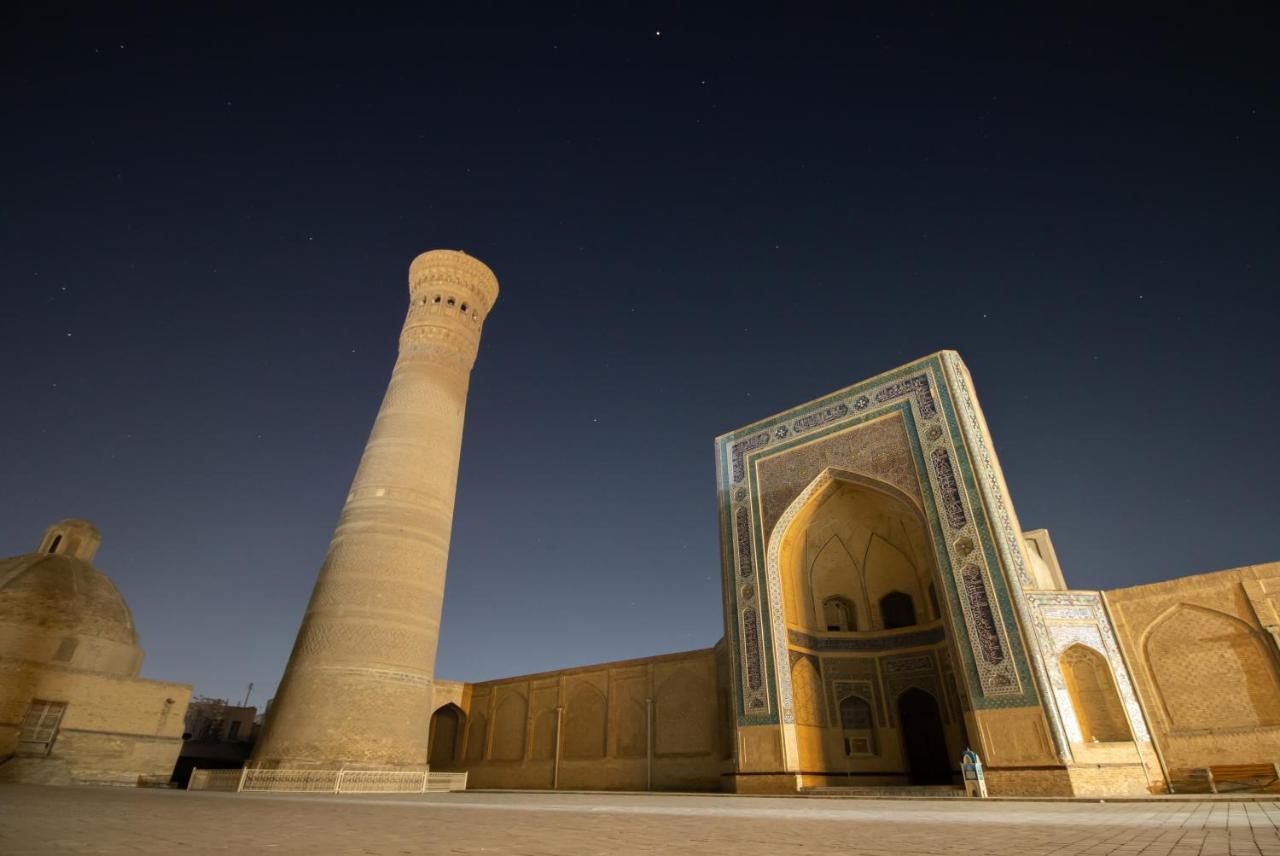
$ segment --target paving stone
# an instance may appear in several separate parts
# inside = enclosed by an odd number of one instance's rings
[[[72,788],[0,785],[0,850],[6,854],[213,853],[324,854],[526,854],[530,856],[614,856],[649,853],[751,856],[755,854],[861,854],[865,856],[956,854],[1011,856],[1271,856],[1280,852],[1280,814],[1273,803],[1211,803],[1183,800],[1107,803],[938,800],[848,800],[697,795],[497,793],[478,792],[400,796],[243,795],[115,788]]]

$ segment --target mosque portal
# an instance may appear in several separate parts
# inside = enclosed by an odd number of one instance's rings
[[[804,773],[846,783],[951,784],[953,764],[967,745],[947,628],[938,604],[935,552],[920,505],[891,482],[828,468],[794,502],[785,525],[775,527],[777,570],[786,627],[798,767]]]
[[[746,792],[832,787],[958,784],[958,760],[968,746],[980,753],[997,779],[1019,781],[1047,767],[1061,768],[1069,751],[1053,705],[1046,705],[1042,689],[1050,686],[1041,652],[1028,649],[1019,630],[1028,617],[1021,587],[1028,578],[1021,537],[965,366],[954,353],[944,351],[721,436],[717,443],[726,621],[737,742],[730,787]]]

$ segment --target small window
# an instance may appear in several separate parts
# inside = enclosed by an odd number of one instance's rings
[[[441,298],[442,299],[440,295],[435,295],[433,302],[438,305],[441,301]]]
[[[234,720],[229,724],[229,728],[227,734],[227,740],[235,740],[238,738],[241,724],[239,720]]]
[[[62,540],[62,535],[60,534],[55,536],[51,542],[50,546],[48,550],[49,553],[55,553]]]
[[[466,312],[468,307],[466,303],[462,303],[460,307],[460,308],[462,312]]]
[[[843,632],[856,630],[855,614],[851,604],[843,598],[837,597],[832,597],[824,600],[823,604],[824,620],[827,631],[832,632]]]
[[[892,629],[913,626],[917,624],[915,609],[911,597],[905,593],[896,591],[886,594],[880,601],[880,606],[884,629]]]
[[[44,756],[48,754],[57,736],[58,727],[67,707],[67,703],[33,699],[21,724],[18,749],[19,754]]]
[[[839,706],[840,722],[843,733],[846,754],[850,756],[865,755],[872,755],[876,754],[875,729],[871,707],[867,700],[857,695],[850,695],[841,700]]]
[[[78,640],[74,637],[63,637],[53,659],[58,662],[70,662],[74,656],[78,646]]]
[[[455,298],[451,297],[449,297],[446,303],[450,306],[454,306],[455,304]]]

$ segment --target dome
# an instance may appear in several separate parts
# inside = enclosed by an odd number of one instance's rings
[[[115,585],[89,562],[71,555],[52,553],[31,553],[0,561],[0,622],[29,626],[44,632],[87,637],[128,645],[137,645],[138,639],[131,612]]]
[[[101,540],[97,530],[88,520],[63,520],[47,529],[37,552],[0,560],[0,657],[114,675],[137,676],[143,658],[130,609],[112,582],[94,567],[91,560]]]

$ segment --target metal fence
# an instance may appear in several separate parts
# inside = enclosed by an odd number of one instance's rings
[[[298,769],[246,769],[240,790],[247,792],[335,793],[340,793],[342,771]]]
[[[259,769],[193,770],[187,789],[235,792],[319,793],[353,794],[364,793],[415,793],[461,791],[466,789],[467,772],[420,772],[393,770],[347,770]]]

